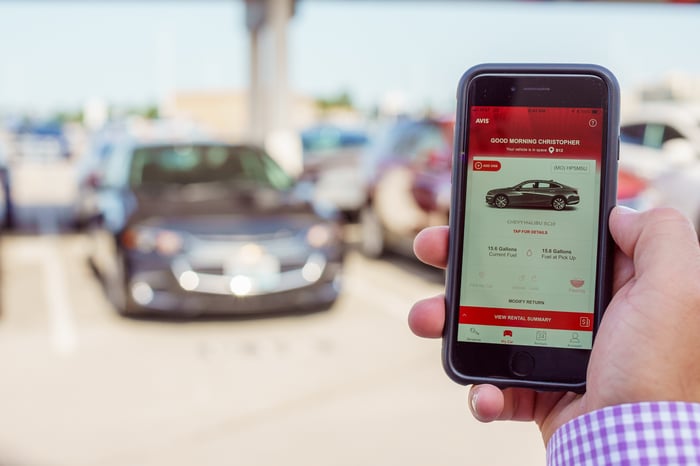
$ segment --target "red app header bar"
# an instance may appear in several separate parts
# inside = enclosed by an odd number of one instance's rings
[[[477,106],[471,108],[469,152],[470,157],[496,155],[500,157],[579,159],[590,159],[599,161],[601,157],[604,121],[602,109],[598,108],[521,107],[501,107]],[[485,167],[480,170],[489,170]]]

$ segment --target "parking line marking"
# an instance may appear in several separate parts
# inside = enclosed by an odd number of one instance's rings
[[[39,233],[43,236],[41,245],[44,275],[44,288],[49,319],[50,341],[55,351],[62,354],[71,354],[77,349],[78,341],[74,317],[70,307],[64,270],[60,259],[56,237],[59,231],[56,211],[48,211],[40,213],[39,222]]]
[[[44,243],[44,272],[45,294],[47,301],[47,308],[49,315],[49,320],[51,344],[58,353],[67,354],[74,352],[77,348],[77,336],[73,316],[69,305],[63,268],[59,257],[55,241]]]

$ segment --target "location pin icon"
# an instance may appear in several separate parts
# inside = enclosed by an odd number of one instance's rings
[[[550,146],[548,149],[548,150],[550,154],[554,153],[555,149],[554,147]]]

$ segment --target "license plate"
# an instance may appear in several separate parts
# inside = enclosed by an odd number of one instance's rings
[[[247,245],[242,247],[226,260],[224,264],[224,273],[229,277],[243,276],[249,278],[253,285],[253,290],[269,291],[273,289],[279,284],[280,278],[280,263],[278,258],[265,252],[264,249],[256,245]]]

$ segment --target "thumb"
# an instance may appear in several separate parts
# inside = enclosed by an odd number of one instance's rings
[[[686,265],[691,264],[691,268],[697,270],[700,266],[700,251],[697,234],[688,219],[675,209],[665,208],[654,209],[640,213],[624,207],[615,207],[611,213],[609,221],[610,231],[615,242],[625,255],[633,259],[636,273],[646,270],[657,270],[663,273],[667,273],[677,268],[680,262]]]

